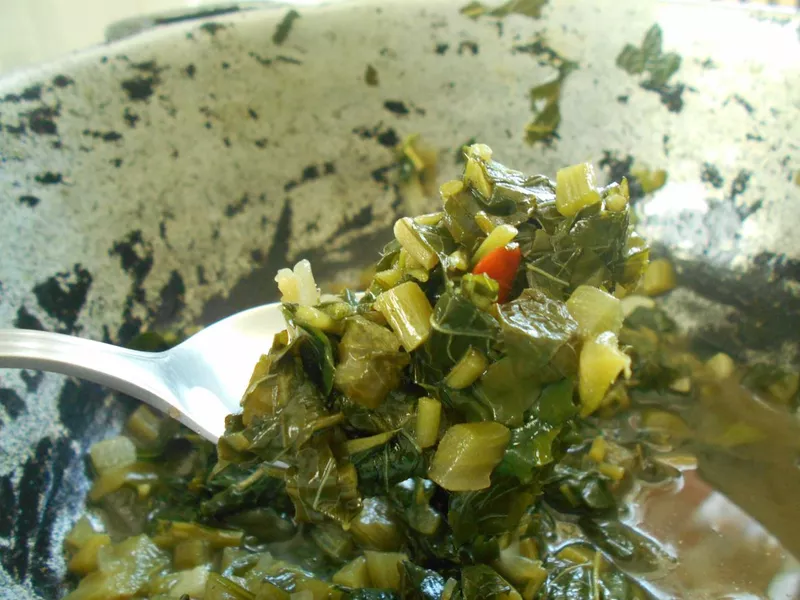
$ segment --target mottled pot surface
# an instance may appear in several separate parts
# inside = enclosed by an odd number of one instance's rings
[[[299,18],[286,20],[288,7],[282,6],[161,28],[0,80],[0,325],[44,329],[123,343],[144,328],[209,322],[246,307],[275,299],[274,271],[303,257],[310,258],[322,280],[344,279],[372,260],[399,214],[429,208],[418,202],[412,206],[397,193],[392,146],[415,132],[440,151],[440,178],[457,173],[456,150],[472,137],[493,146],[497,159],[518,169],[552,175],[560,165],[591,159],[615,179],[629,171],[634,161],[668,171],[668,185],[638,204],[642,231],[674,254],[686,285],[666,301],[687,327],[736,353],[780,350],[792,358],[800,322],[798,216],[800,49],[797,20],[720,7],[627,0],[615,2],[561,1],[543,6],[541,18],[522,15],[470,18],[458,12],[462,3],[415,0],[395,3],[346,2],[299,9]],[[52,598],[62,594],[62,540],[82,509],[87,483],[83,456],[89,445],[117,428],[130,407],[95,386],[51,374],[0,370],[0,598]],[[637,45],[654,22],[664,30],[664,50],[680,53],[683,63],[667,85],[647,90],[645,75],[630,75],[615,64],[625,43]],[[555,78],[563,57],[579,64],[562,82],[558,134],[546,142],[526,143],[524,129],[533,117],[530,89]],[[741,314],[756,315],[761,326],[755,331],[740,325]]]

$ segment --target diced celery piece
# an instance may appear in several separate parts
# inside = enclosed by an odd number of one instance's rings
[[[608,196],[605,200],[605,205],[608,210],[614,212],[620,212],[624,211],[627,206],[628,201],[623,195],[618,193],[615,193]]]
[[[389,289],[397,285],[400,281],[404,273],[399,268],[393,267],[392,268],[376,272],[373,279],[384,289]]]
[[[283,590],[269,581],[266,580],[261,583],[254,600],[291,600],[291,596],[290,593]]]
[[[469,260],[466,252],[463,248],[459,248],[448,256],[447,263],[448,270],[462,271],[463,272],[469,270]]]
[[[605,475],[614,481],[619,481],[623,479],[625,474],[625,468],[619,465],[612,464],[607,462],[601,462],[597,467],[598,471]]]
[[[91,501],[96,502],[108,495],[118,490],[127,484],[142,484],[157,480],[158,476],[151,465],[144,463],[135,463],[135,464],[123,467],[105,469],[94,482],[89,493],[89,497]]]
[[[296,590],[291,596],[291,600],[320,600],[329,600],[332,589],[331,584],[320,579],[302,576],[297,578],[295,586]],[[306,594],[303,596],[298,596],[298,594]]]
[[[448,578],[446,582],[441,596],[441,600],[451,600],[455,594],[458,588],[458,584],[457,580],[452,578]]]
[[[488,214],[484,211],[478,211],[475,215],[474,219],[481,231],[488,235],[495,227],[495,223],[489,218]]]
[[[316,525],[310,532],[310,536],[319,549],[336,561],[340,562],[351,555],[353,548],[353,539],[350,533],[344,530],[339,523],[331,522],[324,522]]]
[[[465,152],[466,156],[469,157],[478,159],[484,162],[488,162],[492,160],[493,152],[491,148],[487,145],[482,143],[475,143],[466,147]]]
[[[580,354],[579,365],[579,391],[581,403],[580,415],[587,416],[591,414],[601,406],[604,396],[620,374],[624,372],[625,377],[630,377],[631,358],[619,349],[616,336],[610,332],[605,332],[593,340],[585,342]]]
[[[85,575],[97,568],[98,564],[98,554],[101,547],[109,545],[111,541],[110,537],[106,534],[94,534],[84,542],[78,553],[73,556],[69,562],[68,569],[72,572],[81,575]]]
[[[227,571],[235,563],[249,554],[246,550],[238,547],[225,547],[222,552],[220,564],[220,571],[223,572]]]
[[[428,270],[432,269],[438,262],[438,257],[436,253],[417,233],[414,228],[412,219],[405,217],[400,219],[395,223],[393,231],[396,238],[401,245],[408,253],[412,257],[424,268]]]
[[[348,563],[344,566],[332,576],[333,583],[344,586],[357,589],[372,587],[366,563],[366,559],[363,555]]]
[[[601,463],[605,458],[607,448],[607,444],[605,440],[602,436],[598,436],[593,439],[588,455],[595,463]]]
[[[587,206],[600,202],[601,198],[596,186],[596,180],[593,166],[589,163],[583,163],[560,169],[557,173],[556,192],[556,207],[559,213],[566,217],[571,217]]]
[[[199,539],[187,539],[177,543],[173,551],[173,564],[175,569],[182,570],[189,569],[209,563],[211,559],[211,549],[210,544],[207,540]]]
[[[454,389],[463,389],[473,384],[484,372],[488,365],[488,361],[484,355],[477,349],[470,347],[469,349],[448,374],[445,380],[446,385]]]
[[[530,580],[544,581],[547,575],[547,571],[542,565],[542,561],[521,556],[515,547],[512,546],[501,551],[498,559],[492,562],[492,567],[506,579],[511,583],[523,590]]]
[[[650,297],[637,294],[632,294],[621,299],[621,306],[624,318],[626,318],[638,308],[643,308],[650,309],[655,308],[656,304],[654,300]]]
[[[151,581],[149,587],[149,595],[162,594],[172,598],[180,598],[186,595],[192,598],[199,598],[204,596],[209,574],[209,567],[205,565],[203,566],[198,566],[192,569],[184,570],[155,577]]]
[[[86,542],[97,534],[102,532],[101,527],[92,519],[85,515],[80,517],[66,537],[65,542],[68,546],[74,549],[81,549]]]
[[[496,226],[483,241],[478,248],[473,256],[472,260],[473,264],[477,264],[482,258],[492,251],[505,246],[511,242],[518,234],[518,230],[510,225],[505,224]]]
[[[670,261],[664,258],[651,261],[645,272],[641,282],[641,289],[647,296],[656,296],[670,291],[676,287],[677,281],[674,269]]]
[[[443,201],[445,201],[449,198],[458,194],[464,189],[464,185],[462,181],[458,180],[452,180],[444,183],[439,187],[440,195]]]
[[[145,590],[151,578],[157,573],[169,565],[169,557],[154,545],[146,535],[138,535],[118,544],[101,546],[97,556],[98,569],[82,579],[77,589],[67,596],[64,600],[120,600],[129,598]]]
[[[308,326],[330,333],[341,333],[343,328],[343,323],[332,318],[331,316],[320,310],[311,306],[299,305],[294,315],[296,320],[299,324]]]
[[[438,438],[442,407],[440,402],[435,399],[427,397],[421,397],[418,401],[415,433],[417,444],[423,449],[435,445]]]
[[[98,442],[92,445],[90,449],[90,454],[93,466],[99,473],[113,468],[126,467],[136,462],[136,447],[130,439],[124,436],[119,436]]]
[[[164,417],[155,413],[147,406],[142,404],[135,410],[126,423],[126,430],[133,436],[136,441],[146,445],[151,445],[158,441],[160,435],[161,427]]]
[[[487,176],[484,168],[480,161],[474,157],[468,156],[466,165],[464,171],[464,183],[472,188],[482,196],[487,199],[491,197],[493,189],[492,184]]]
[[[414,217],[414,222],[418,224],[430,226],[434,226],[438,224],[442,219],[444,215],[443,210],[438,212],[425,214]]]
[[[430,466],[428,474],[430,479],[448,491],[471,491],[489,488],[492,471],[502,459],[510,437],[510,430],[498,422],[480,422],[454,425],[447,430],[439,444]]]
[[[566,303],[567,309],[578,324],[578,329],[581,336],[588,339],[593,338],[606,331],[618,334],[622,326],[624,317],[620,300],[609,294],[593,286],[581,285],[576,288]]]
[[[410,352],[418,347],[426,341],[430,335],[431,329],[430,318],[433,312],[429,301],[417,283],[413,282],[405,282],[379,295],[374,304],[377,309],[384,317],[398,337],[406,350]]]
[[[162,548],[173,548],[180,542],[191,539],[207,541],[212,548],[236,547],[240,545],[243,535],[242,531],[213,528],[189,522],[173,521],[159,521],[156,533],[153,537],[154,543]]]
[[[351,521],[350,530],[355,540],[361,547],[374,550],[389,551],[398,549],[402,544],[403,540],[396,520],[385,498],[379,497],[372,497],[363,499],[363,508],[356,518]]]
[[[373,586],[382,589],[386,589],[399,590],[401,577],[400,569],[402,562],[408,560],[408,556],[402,553],[388,552],[366,551],[365,555],[368,573]]]
[[[345,443],[345,447],[350,455],[353,455],[387,443],[389,441],[396,435],[396,431],[390,431],[366,437],[349,439]]]
[[[206,600],[255,600],[255,596],[247,590],[229,579],[221,576],[215,573],[210,573],[208,577],[203,598]]]
[[[585,546],[578,544],[572,544],[561,549],[557,554],[558,558],[577,564],[591,563],[594,558],[594,552]]]
[[[706,362],[706,368],[716,379],[723,380],[732,376],[735,372],[736,366],[732,358],[728,355],[724,353],[718,353]]]
[[[643,192],[647,194],[654,192],[664,186],[667,180],[667,172],[662,169],[658,169],[652,170],[643,166],[634,166],[631,170],[631,175],[638,179]]]

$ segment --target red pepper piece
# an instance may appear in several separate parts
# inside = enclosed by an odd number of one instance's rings
[[[498,303],[504,303],[507,299],[521,261],[522,255],[518,244],[513,243],[503,247],[492,250],[477,263],[473,270],[473,274],[485,274],[497,282],[499,287],[498,298]]]

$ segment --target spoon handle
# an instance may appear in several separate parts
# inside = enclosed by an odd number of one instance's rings
[[[149,353],[130,350],[104,343],[56,333],[18,329],[0,329],[0,368],[4,367],[50,371],[89,380],[114,389],[144,401],[162,411],[168,411],[172,402],[173,394],[163,377],[164,365],[168,359],[165,353]]]

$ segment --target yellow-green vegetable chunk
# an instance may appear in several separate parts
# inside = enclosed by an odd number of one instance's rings
[[[448,429],[440,442],[429,469],[429,478],[448,491],[471,491],[489,488],[492,471],[502,459],[510,437],[510,430],[498,422],[480,422],[454,425]]]

